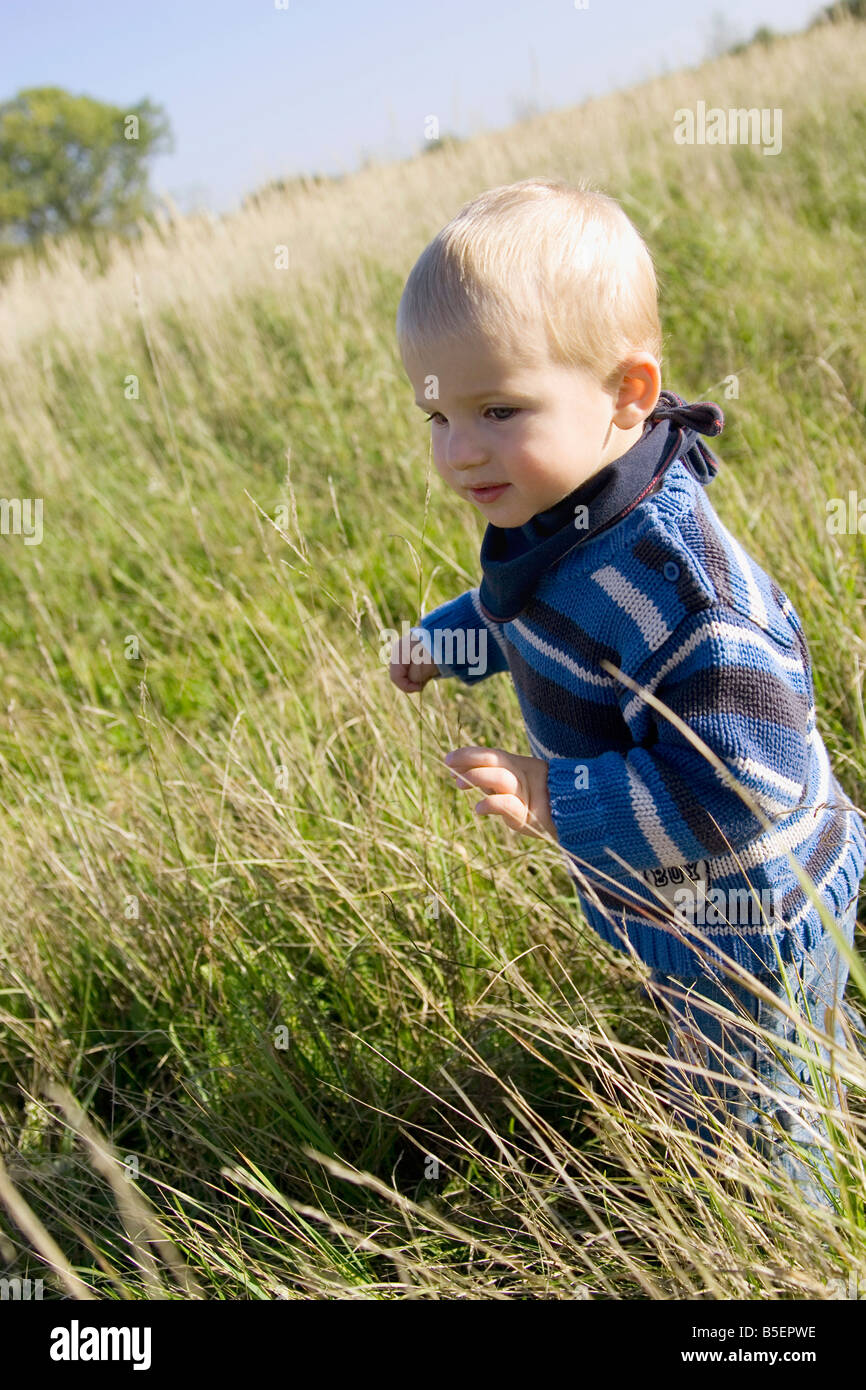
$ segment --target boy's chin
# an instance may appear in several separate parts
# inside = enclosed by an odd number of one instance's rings
[[[529,520],[532,514],[528,507],[518,508],[510,506],[473,502],[473,507],[482,518],[488,523],[501,528],[514,528],[522,525]]]
[[[500,499],[484,502],[474,499],[469,499],[472,507],[485,521],[500,527],[520,527],[535,514],[530,504],[506,493]]]

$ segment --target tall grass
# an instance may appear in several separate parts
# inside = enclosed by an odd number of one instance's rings
[[[848,794],[866,803],[863,537],[827,533],[826,499],[866,488],[866,355],[862,333],[866,167],[862,97],[866,29],[852,22],[748,52],[289,200],[277,197],[224,223],[179,218],[117,250],[102,277],[71,240],[46,265],[16,272],[0,294],[0,431],[4,495],[44,498],[44,543],[1,537],[0,849],[5,906],[0,934],[0,1178],[14,1218],[0,1228],[0,1268],[106,1298],[826,1298],[851,1276],[866,1279],[864,1062],[853,1048],[835,1055],[849,1100],[835,1139],[843,1199],[837,1212],[806,1209],[735,1135],[711,1165],[663,1104],[665,1023],[641,989],[644,970],[586,929],[558,854],[474,817],[441,772],[441,754],[468,741],[526,751],[517,698],[504,676],[470,692],[448,681],[410,703],[392,687],[380,659],[381,633],[477,581],[480,522],[431,479],[428,449],[396,352],[392,323],[403,279],[423,244],[478,189],[539,173],[592,178],[621,201],[652,244],[662,280],[666,383],[690,398],[719,398],[728,416],[713,499],[724,519],[793,599],[811,641],[821,728]],[[783,108],[784,151],[674,145],[673,111],[697,102]],[[278,245],[289,247],[289,270],[274,268]],[[734,373],[740,398],[721,395]]]

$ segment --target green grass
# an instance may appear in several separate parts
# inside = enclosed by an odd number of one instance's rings
[[[443,752],[468,741],[527,751],[516,696],[503,676],[471,692],[448,681],[407,702],[378,661],[380,633],[476,582],[480,525],[429,473],[428,449],[396,351],[392,324],[405,273],[444,217],[478,188],[546,171],[576,178],[586,171],[566,112],[537,146],[530,124],[494,148],[479,141],[380,174],[396,208],[407,191],[401,252],[348,233],[317,276],[242,278],[195,313],[143,277],[141,314],[122,306],[93,342],[67,316],[50,337],[36,332],[0,373],[0,432],[5,494],[44,497],[44,543],[0,539],[2,698],[0,705],[0,848],[6,904],[0,942],[0,1148],[11,1182],[98,1297],[190,1296],[161,1255],[152,1273],[58,1083],[137,1176],[136,1182],[207,1298],[818,1298],[853,1269],[866,1278],[862,1062],[844,1057],[852,1116],[839,1145],[855,1174],[849,1203],[825,1220],[754,1172],[758,1196],[749,1204],[722,1172],[702,1166],[703,1201],[687,1173],[689,1138],[666,1123],[661,1102],[665,1026],[640,991],[641,970],[589,933],[557,855],[475,818],[435,765]],[[650,86],[642,119],[622,120],[620,98],[592,105],[603,135],[592,170],[647,235],[661,274],[666,383],[689,398],[717,398],[728,415],[713,501],[726,522],[794,600],[810,638],[821,729],[847,793],[864,805],[864,538],[827,534],[826,498],[866,489],[866,357],[862,332],[866,142],[856,79],[866,58],[863,26],[779,42],[762,58],[771,106],[792,52],[814,69],[808,100],[792,76],[780,157],[745,148],[680,149],[669,139],[673,110],[688,99],[677,77]],[[44,1251],[11,1220],[0,1226],[0,1272],[45,1275]],[[715,102],[758,70],[748,53],[688,75],[693,92]],[[329,224],[348,226],[372,186],[362,176],[324,194]],[[250,217],[234,233],[250,256],[272,257],[272,236]],[[197,254],[194,239],[171,252],[179,287]],[[722,395],[729,374],[739,377],[739,399]],[[123,396],[129,374],[139,377],[139,399]]]

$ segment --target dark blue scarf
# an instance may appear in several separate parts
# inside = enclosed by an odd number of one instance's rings
[[[479,555],[483,574],[479,597],[484,615],[493,622],[511,621],[524,609],[534,593],[541,575],[570,551],[616,523],[643,501],[673,462],[680,457],[700,483],[706,486],[717,473],[719,461],[698,436],[719,436],[725,424],[721,407],[711,402],[688,403],[671,391],[661,390],[658,403],[646,420],[643,435],[628,451],[593,475],[552,507],[537,514],[522,526],[503,528],[488,523]],[[587,524],[576,527],[576,507],[586,508],[580,519]]]

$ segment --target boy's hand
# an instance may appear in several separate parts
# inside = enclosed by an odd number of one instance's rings
[[[439,675],[439,669],[436,664],[424,656],[419,647],[416,654],[407,661],[400,660],[400,638],[393,642],[391,651],[392,657],[389,667],[390,678],[403,692],[412,694],[420,692],[428,681]],[[415,653],[415,644],[410,650]]]
[[[543,759],[511,754],[498,749],[470,746],[449,752],[444,761],[455,775],[459,790],[479,789],[489,794],[473,808],[479,814],[499,814],[510,828],[520,833],[548,833],[558,838],[551,816],[548,789],[548,763]]]

